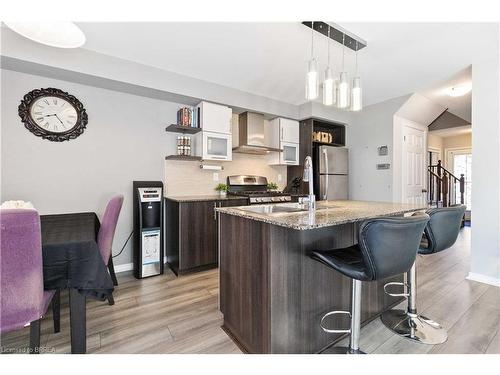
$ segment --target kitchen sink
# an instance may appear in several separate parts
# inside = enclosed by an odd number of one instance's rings
[[[338,204],[332,203],[334,202],[324,201],[316,201],[316,209],[322,209],[329,208],[329,209],[333,208],[337,208],[339,207]]]
[[[303,212],[308,211],[307,206],[304,206],[297,203],[285,203],[281,204],[272,204],[266,205],[250,206],[240,207],[239,210],[246,211],[256,213],[265,214],[282,213],[286,213]]]

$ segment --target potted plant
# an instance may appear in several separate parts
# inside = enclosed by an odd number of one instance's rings
[[[276,191],[278,190],[278,186],[277,184],[273,182],[269,182],[267,186],[267,189],[271,191]]]
[[[215,187],[215,190],[219,192],[219,194],[221,197],[225,197],[227,194],[227,190],[228,188],[226,184],[220,183]]]

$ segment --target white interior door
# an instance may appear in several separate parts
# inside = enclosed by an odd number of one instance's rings
[[[402,129],[403,141],[403,153],[402,176],[403,181],[402,186],[402,192],[403,202],[419,204],[425,204],[427,199],[426,180],[426,143],[427,131],[425,127],[415,123],[408,122],[404,124]]]

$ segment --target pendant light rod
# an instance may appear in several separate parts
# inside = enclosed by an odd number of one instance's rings
[[[328,60],[327,64],[329,68],[330,66],[330,27],[328,30],[327,48],[328,52]]]
[[[319,79],[317,62],[314,56],[314,21],[312,25],[313,25],[311,35],[311,58],[308,64],[308,69],[306,74],[305,95],[306,100],[310,101],[314,100],[318,97],[319,87]]]
[[[345,34],[343,37],[342,57],[342,71],[345,71],[345,43],[344,45],[345,39]]]
[[[318,32],[331,39],[339,43],[344,45],[354,51],[359,50],[367,46],[367,42],[363,39],[356,35],[350,32],[338,25],[333,23],[328,24],[322,21],[305,21],[301,23],[310,28],[314,31]]]
[[[357,77],[358,73],[358,51],[356,48],[355,57],[355,74]],[[358,43],[356,40],[356,47]]]
[[[311,33],[311,58],[314,58],[314,21],[312,22]]]

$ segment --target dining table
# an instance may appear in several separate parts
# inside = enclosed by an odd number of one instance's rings
[[[110,296],[114,288],[111,277],[100,253],[97,241],[100,223],[95,212],[82,212],[80,213],[40,215],[41,225],[42,245],[44,290],[54,290],[69,289],[70,326],[71,344],[71,353],[80,354],[86,353],[86,298],[92,298],[104,301]]]

